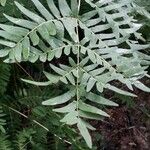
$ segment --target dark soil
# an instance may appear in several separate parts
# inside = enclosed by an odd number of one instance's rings
[[[135,92],[138,96],[139,97],[132,100],[135,102],[135,106],[131,108],[125,105],[121,105],[120,107],[112,109],[109,109],[108,112],[111,116],[111,118],[110,118],[98,123],[93,124],[97,128],[97,132],[101,134],[104,140],[100,139],[98,143],[99,147],[98,150],[149,150],[150,148],[150,94],[141,91],[136,89]],[[150,85],[150,81],[146,79],[145,84]]]

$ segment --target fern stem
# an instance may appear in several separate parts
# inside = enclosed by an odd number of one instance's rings
[[[78,3],[78,13],[79,15],[81,4],[81,0],[79,0]]]
[[[36,120],[32,120],[26,115],[17,110],[13,108],[3,104],[4,106],[9,108],[9,110],[13,110],[11,111],[15,112],[20,115],[27,119],[28,119],[32,121],[36,124],[44,129],[49,132],[51,131],[46,127],[37,121]],[[70,145],[72,145],[72,143],[66,140],[65,140],[57,135],[55,134],[53,134],[53,135],[62,141]]]
[[[31,75],[21,66],[18,62],[15,63],[22,69],[24,73],[28,75],[30,77],[32,81],[35,81]],[[38,88],[40,92],[42,92],[39,86],[36,87]]]
[[[29,141],[23,145],[20,150],[22,150],[30,143],[32,142],[30,141]]]
[[[54,22],[60,20],[58,21],[62,21],[64,19],[68,18],[77,19],[73,17],[60,17],[62,18],[53,19],[46,21],[42,22],[41,24],[37,24],[37,26],[30,30],[29,31],[25,36],[18,41],[14,47],[15,47],[27,37],[31,34],[30,33],[34,32],[35,31],[41,26],[50,22]]]
[[[76,95],[77,93],[76,97],[77,95],[76,100],[76,106],[77,108],[76,109],[78,113],[78,119],[79,117],[79,102],[80,98],[79,89],[79,72],[80,58],[80,46],[78,46],[77,52],[78,50],[77,57],[77,76],[76,91]],[[77,35],[77,44],[79,44],[79,39],[80,41],[79,36],[79,25],[78,27],[79,21],[77,20],[76,19],[77,23],[76,31]],[[79,0],[78,3],[78,15],[79,13],[81,4],[81,0]]]

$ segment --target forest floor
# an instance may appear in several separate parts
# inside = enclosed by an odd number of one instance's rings
[[[99,143],[101,143],[99,146],[98,150],[149,150],[150,148],[150,94],[141,91],[136,89],[135,92],[138,96],[138,98],[133,99],[134,104],[130,105],[134,107],[130,107],[126,105],[121,105],[120,107],[112,109],[109,109],[108,112],[111,116],[111,118],[107,119],[106,119],[102,122],[96,123],[95,125],[97,129],[97,132],[101,134],[104,140],[100,140]],[[150,86],[150,80],[145,80],[147,81],[144,81],[146,85]]]

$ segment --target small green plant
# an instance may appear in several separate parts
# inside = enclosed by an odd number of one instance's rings
[[[50,70],[47,69],[43,72],[48,80],[47,82],[38,82],[22,79],[25,82],[39,86],[50,86],[62,83],[66,90],[67,91],[57,96],[49,98],[41,103],[46,106],[51,106],[54,112],[65,114],[61,121],[63,123],[72,126],[77,127],[89,147],[92,148],[92,140],[88,130],[96,130],[92,125],[88,123],[88,119],[100,120],[104,117],[109,117],[108,113],[100,109],[101,105],[112,106],[118,106],[118,104],[106,98],[101,94],[107,89],[126,96],[136,97],[136,95],[128,91],[118,88],[112,81],[120,82],[128,87],[130,91],[133,91],[133,86],[150,93],[150,89],[140,82],[140,79],[146,76],[149,77],[146,70],[150,59],[148,55],[144,54],[141,50],[149,48],[149,44],[139,44],[144,40],[138,31],[141,26],[131,15],[135,6],[131,0],[125,1],[121,0],[117,2],[112,0],[54,0],[47,0],[47,5],[44,6],[39,0],[31,0],[36,8],[34,13],[20,3],[14,2],[22,14],[22,18],[17,18],[4,14],[4,16],[11,22],[8,24],[0,24],[0,44],[4,46],[0,51],[0,57],[3,57],[5,63],[18,63],[26,61],[34,63],[37,61],[46,62],[50,62]],[[59,65],[53,63],[54,59],[59,60],[63,60],[63,64],[59,62]],[[90,9],[87,11],[82,11],[83,5],[87,5]]]

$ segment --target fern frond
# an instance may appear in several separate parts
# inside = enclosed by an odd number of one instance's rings
[[[17,140],[15,141],[17,149],[22,150],[26,150],[29,143],[30,145],[32,142],[32,137],[35,133],[36,132],[32,129],[25,129],[22,131],[18,132],[17,136]]]
[[[6,115],[3,113],[2,107],[0,105],[0,131],[4,133],[6,132],[4,126],[5,124],[6,126],[6,121],[3,117]]]
[[[9,82],[10,74],[10,66],[6,64],[2,63],[0,63],[0,95],[2,96],[6,90],[8,82]]]
[[[7,140],[8,137],[2,134],[0,134],[0,149],[3,150],[12,150],[11,144],[9,140]]]
[[[84,138],[88,146],[92,149],[92,144],[88,129],[94,129],[91,125],[84,121],[86,119],[95,119],[99,120],[103,117],[110,117],[105,110],[101,110],[98,104],[113,106],[118,106],[117,104],[103,97],[102,92],[106,89],[111,90],[117,93],[124,95],[136,97],[136,95],[132,93],[119,88],[111,83],[114,81],[118,81],[124,84],[133,92],[133,85],[147,92],[150,92],[149,88],[144,85],[138,80],[147,75],[147,69],[149,61],[149,56],[143,54],[141,50],[149,48],[149,45],[144,45],[140,44],[139,40],[144,40],[138,30],[142,27],[131,15],[134,7],[132,0],[125,1],[123,0],[117,2],[113,0],[84,0],[83,3],[86,3],[93,10],[83,13],[79,10],[82,9],[81,0],[70,0],[70,4],[65,0],[47,1],[49,10],[38,0],[32,0],[32,1],[38,12],[32,12],[21,4],[17,2],[14,2],[22,14],[25,19],[14,18],[5,14],[3,15],[14,25],[0,24],[1,31],[0,32],[0,43],[4,48],[0,52],[0,57],[6,57],[5,62],[10,63],[26,61],[35,62],[39,60],[43,62],[52,61],[54,58],[59,59],[66,55],[69,59],[65,62],[70,62],[66,65],[64,62],[58,66],[50,63],[51,73],[45,71],[44,73],[48,80],[48,82],[35,82],[23,79],[25,82],[36,85],[46,86],[62,82],[64,86],[66,85],[68,92],[49,99],[43,102],[44,105],[50,105],[57,108],[52,109],[57,112],[64,113],[64,118],[60,121],[69,125],[74,125],[76,124],[81,134]]]

